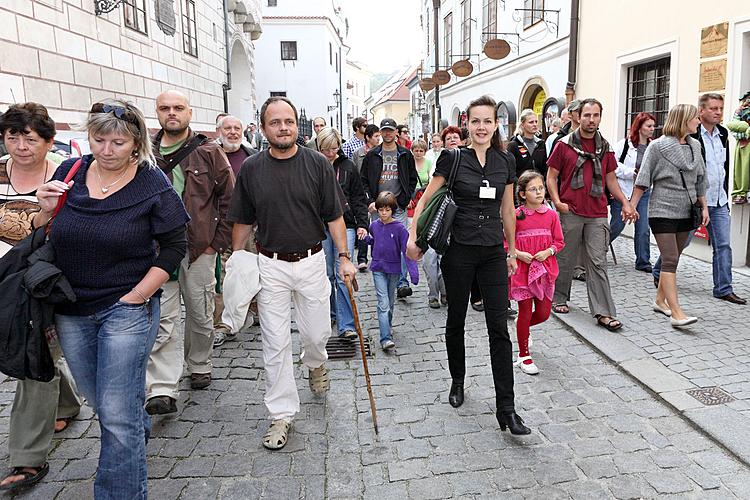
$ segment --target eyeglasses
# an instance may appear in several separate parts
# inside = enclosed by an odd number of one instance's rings
[[[136,115],[130,110],[122,106],[99,103],[95,103],[91,108],[90,113],[113,113],[115,117],[122,120],[135,125],[138,125],[138,121]]]

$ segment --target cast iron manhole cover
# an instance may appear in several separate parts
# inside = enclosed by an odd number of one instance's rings
[[[731,402],[737,400],[735,398],[720,388],[713,386],[715,387],[699,388],[685,391],[690,395],[705,405],[712,406]]]
[[[360,346],[358,338],[353,340],[332,336],[328,341],[326,347],[329,359],[333,360],[340,359],[351,359],[357,357],[360,351]],[[364,340],[365,352],[367,357],[372,357],[371,343],[369,338],[365,336]]]

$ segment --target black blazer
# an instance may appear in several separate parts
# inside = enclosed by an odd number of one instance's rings
[[[401,209],[405,209],[409,203],[415,190],[418,180],[418,176],[413,155],[409,150],[397,144],[398,155],[397,166],[401,191],[397,198],[397,203]],[[368,151],[363,160],[360,173],[368,204],[374,202],[379,193],[378,188],[383,167],[382,152],[382,144]]]
[[[715,125],[718,129],[720,134],[720,140],[726,151],[726,156],[724,166],[725,171],[724,188],[728,196],[731,194],[728,188],[729,172],[729,155],[728,132],[726,128],[719,124]],[[700,126],[696,133],[690,136],[694,138],[700,143],[702,156],[705,163],[705,146],[702,137]]]
[[[529,154],[528,150],[520,135],[516,135],[507,143],[507,151],[514,156],[515,160],[517,177],[521,175],[524,171],[532,169],[537,171],[546,178],[547,170],[547,158],[545,142],[540,139],[535,139],[536,147],[533,154]]]

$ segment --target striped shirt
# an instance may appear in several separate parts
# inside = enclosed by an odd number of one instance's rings
[[[358,149],[364,146],[364,140],[359,139],[355,134],[350,139],[346,141],[342,147],[344,154],[350,159],[352,159],[354,152]]]

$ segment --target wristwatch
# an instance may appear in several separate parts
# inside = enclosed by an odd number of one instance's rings
[[[338,253],[338,258],[345,257],[350,260],[351,260],[351,256],[349,252],[342,252]]]
[[[517,258],[517,254],[515,253],[511,254],[509,254],[506,256],[506,260],[515,259]]]

